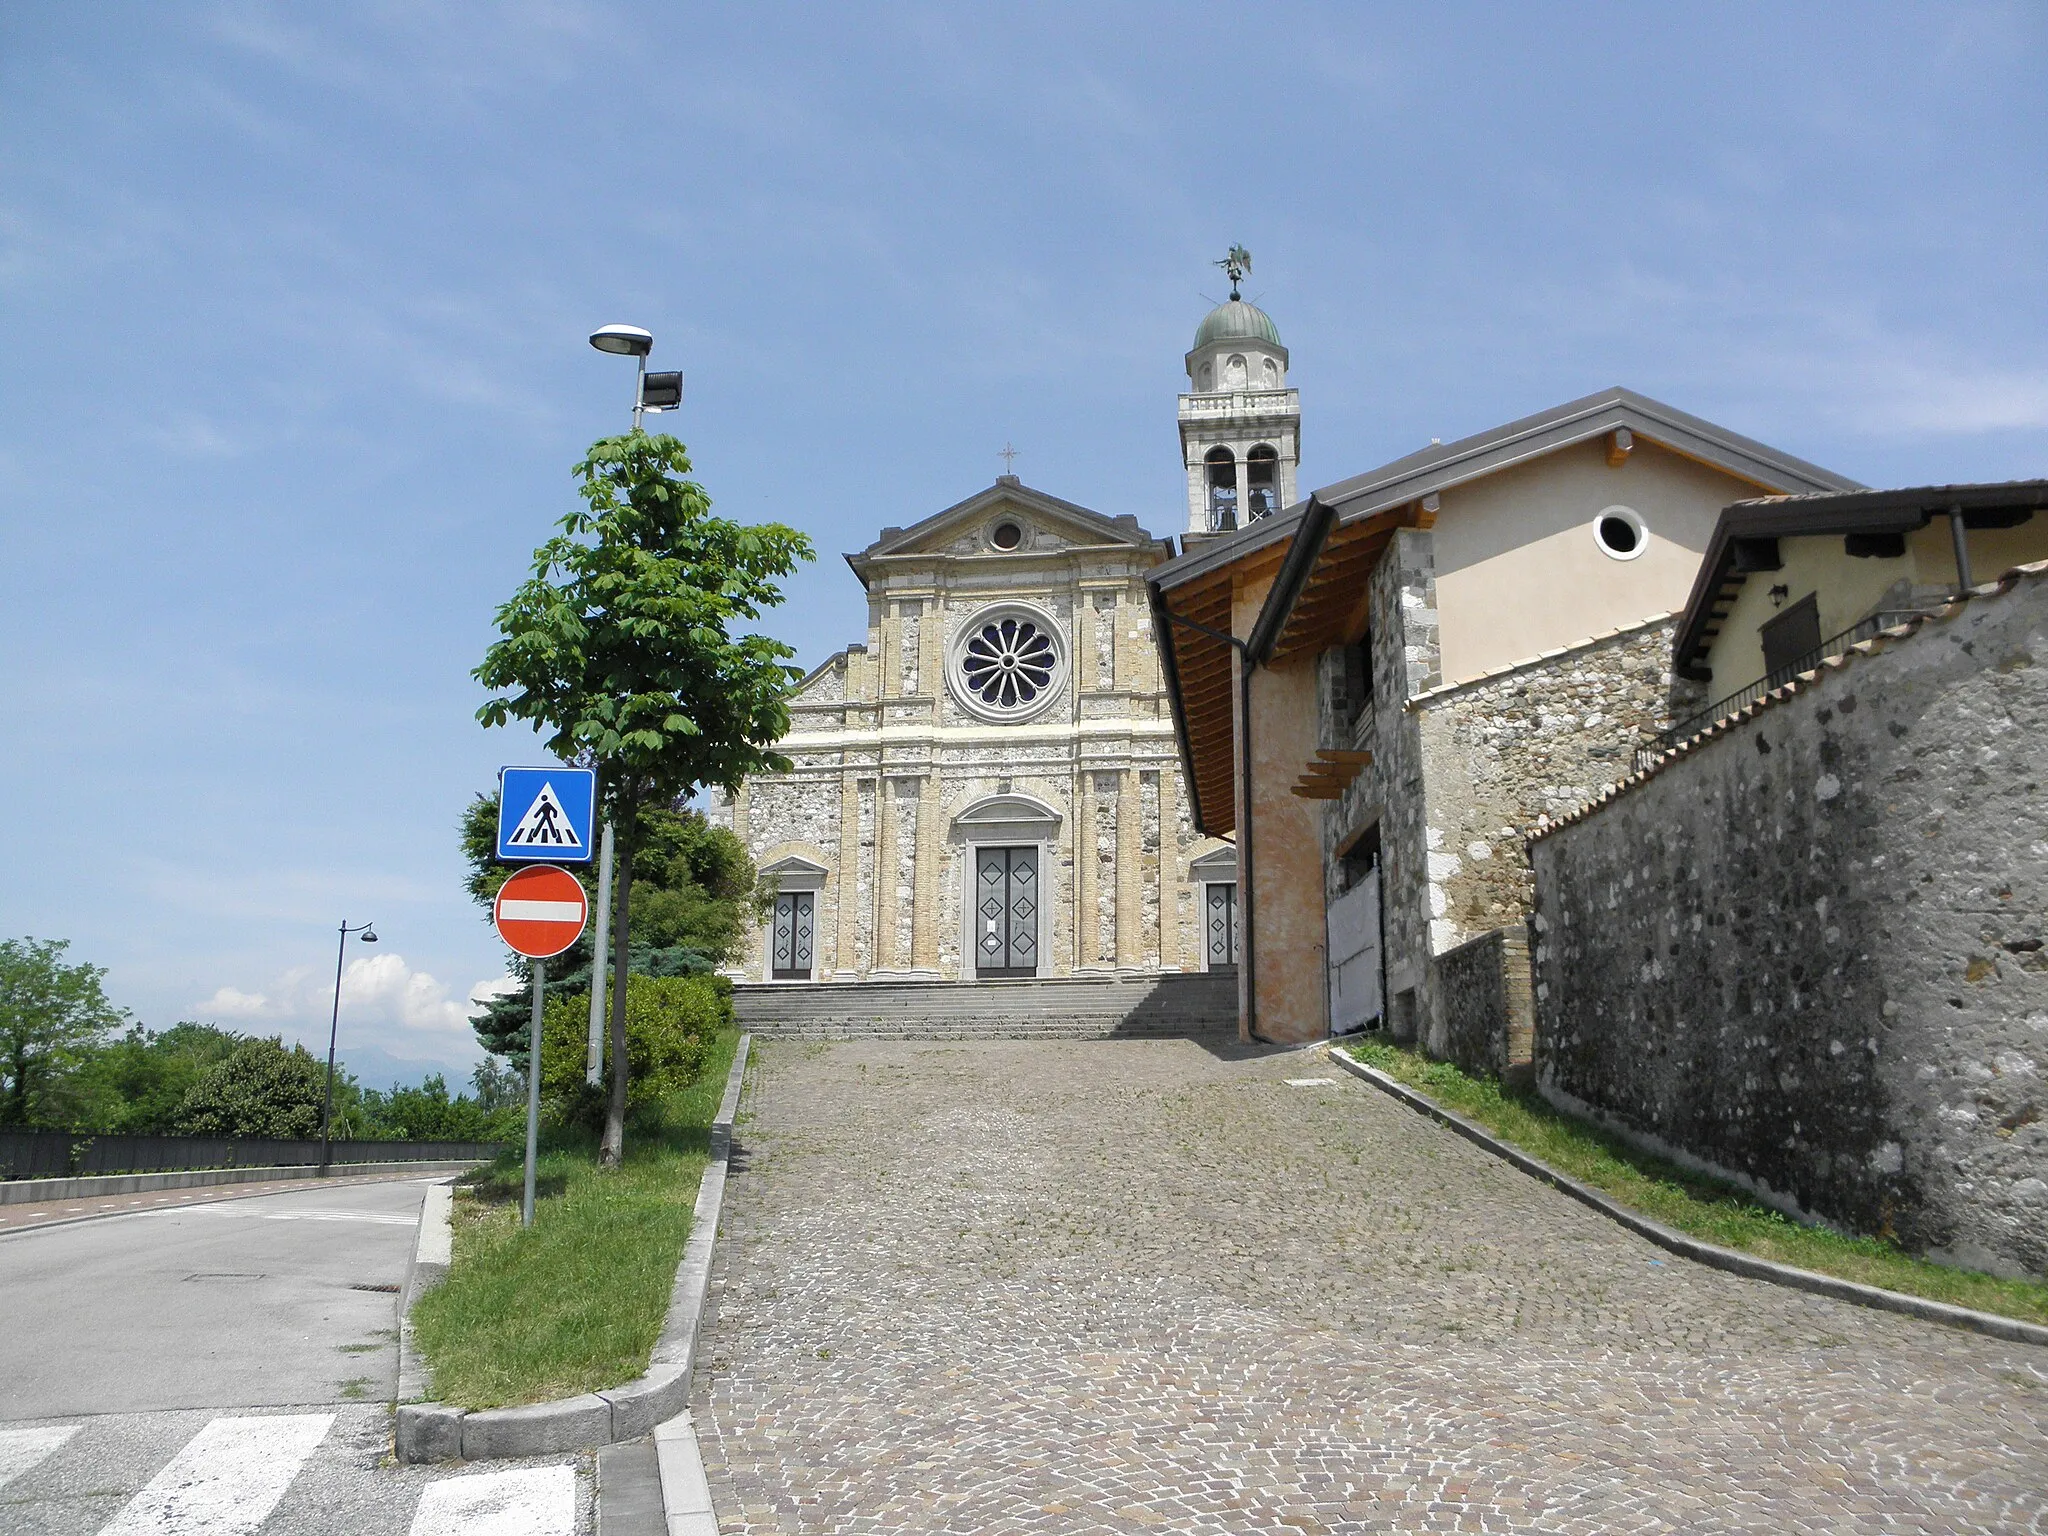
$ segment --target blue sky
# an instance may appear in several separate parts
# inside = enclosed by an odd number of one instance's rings
[[[2048,474],[2048,11],[2038,5],[705,7],[700,5],[389,3],[0,5],[0,817],[0,934],[67,938],[152,1027],[187,1017],[324,1038],[337,922],[375,918],[381,935],[344,991],[343,1050],[373,1082],[473,1061],[465,998],[501,970],[499,945],[463,897],[452,825],[466,799],[533,748],[473,722],[491,614],[572,494],[569,468],[589,439],[624,426],[630,369],[582,339],[606,321],[644,324],[689,385],[676,430],[722,512],[806,528],[823,551],[770,624],[812,664],[862,632],[863,601],[839,554],[986,486],[1009,439],[1027,483],[1165,533],[1180,526],[1174,407],[1182,351],[1223,282],[1209,262],[1242,240],[1303,392],[1305,487],[1620,382],[1876,485]]]

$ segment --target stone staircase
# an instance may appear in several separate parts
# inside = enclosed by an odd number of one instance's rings
[[[1237,1027],[1237,979],[1230,974],[1186,973],[1127,979],[1019,979],[968,982],[925,981],[801,984],[739,984],[734,987],[735,1015],[741,1028],[764,1038],[985,1039],[1119,1039],[1187,1037],[1235,1039]]]

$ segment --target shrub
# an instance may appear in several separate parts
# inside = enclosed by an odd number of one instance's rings
[[[626,1005],[629,1108],[638,1108],[690,1085],[701,1074],[717,1033],[732,1021],[731,983],[721,977],[701,975],[659,978],[634,975],[629,980]],[[598,1125],[603,1117],[603,1091],[585,1085],[590,995],[586,992],[550,997],[544,1009],[541,1090],[550,1118],[560,1123]]]
[[[176,1115],[176,1130],[187,1134],[308,1140],[319,1135],[325,1087],[325,1068],[302,1046],[284,1047],[279,1037],[241,1040],[225,1057],[204,1071],[186,1096]]]

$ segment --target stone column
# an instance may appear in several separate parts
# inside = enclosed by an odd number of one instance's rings
[[[1094,772],[1084,767],[1077,775],[1077,792],[1072,827],[1075,910],[1075,964],[1079,967],[1092,967],[1097,963],[1098,921],[1096,898],[1097,870],[1094,780]]]
[[[858,778],[852,764],[842,766],[838,867],[834,876],[836,930],[833,977],[842,980],[856,979],[859,842],[859,813]]]
[[[897,827],[891,779],[886,773],[877,773],[875,802],[874,921],[871,966],[877,970],[896,966],[896,922],[898,899],[896,844]]]
[[[1177,763],[1169,762],[1161,766],[1159,792],[1159,848],[1157,860],[1157,877],[1159,884],[1159,950],[1161,969],[1178,970],[1181,961],[1179,904],[1180,900],[1178,819],[1179,815],[1179,771]]]
[[[918,809],[915,845],[912,967],[937,972],[940,965],[938,931],[942,850],[938,833],[940,806],[938,773],[930,771],[919,780]]]
[[[1121,969],[1135,969],[1142,964],[1145,944],[1141,933],[1143,862],[1139,771],[1135,765],[1128,765],[1119,772],[1117,800],[1115,921],[1117,966]]]
[[[748,837],[748,816],[750,805],[750,793],[748,784],[744,779],[732,800],[732,830],[743,845],[747,845]]]

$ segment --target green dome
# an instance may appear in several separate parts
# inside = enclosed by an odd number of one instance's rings
[[[1275,347],[1282,346],[1277,329],[1269,316],[1256,306],[1237,298],[1233,298],[1211,311],[1200,325],[1194,343],[1195,351],[1214,342],[1241,339],[1263,341]]]

